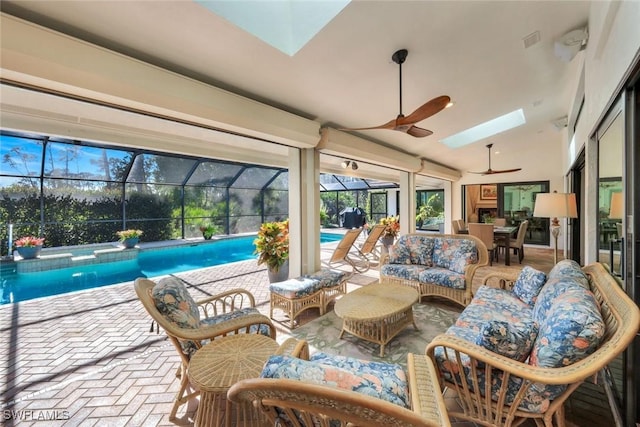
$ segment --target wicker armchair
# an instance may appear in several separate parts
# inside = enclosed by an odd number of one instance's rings
[[[194,302],[200,316],[197,322],[190,326],[182,325],[177,323],[159,309],[160,305],[154,296],[153,291],[157,284],[153,281],[143,278],[137,278],[134,283],[135,290],[143,306],[156,323],[165,330],[166,334],[178,352],[181,362],[176,376],[181,379],[180,388],[176,396],[174,405],[170,414],[170,420],[175,420],[178,408],[199,394],[196,390],[188,394],[189,382],[186,372],[191,355],[205,344],[217,337],[238,333],[262,333],[276,339],[276,330],[270,319],[255,310],[255,299],[251,293],[243,289],[233,289],[196,302],[192,300],[183,284],[176,278],[163,279],[172,281],[171,285],[177,287],[187,300],[181,304]],[[171,294],[171,298],[180,305],[180,301]]]
[[[598,348],[584,359],[567,366],[556,368],[547,368],[534,366],[505,357],[461,338],[444,334],[438,336],[427,346],[426,354],[435,361],[435,350],[440,348],[447,353],[452,365],[448,368],[461,370],[459,366],[469,366],[465,382],[448,380],[439,372],[441,384],[457,392],[460,403],[461,411],[448,410],[452,417],[470,421],[486,426],[518,426],[528,419],[533,419],[537,426],[565,426],[563,404],[582,382],[595,376],[624,350],[631,343],[640,327],[640,311],[636,304],[627,296],[618,282],[600,263],[594,263],[582,268],[589,278],[590,288],[599,304],[605,327],[605,334]],[[519,408],[529,388],[542,385],[558,385],[567,387],[543,412],[528,412]],[[516,274],[493,274],[485,277],[485,283],[509,290],[517,278]],[[491,384],[498,384],[497,395],[492,399]],[[505,402],[509,391],[514,397],[510,405]],[[507,390],[510,384],[518,384],[517,389]],[[482,378],[493,378],[493,380],[484,382]]]
[[[272,426],[289,425],[286,420],[297,420],[296,426],[305,427],[332,427],[337,426],[364,427],[417,426],[421,427],[450,426],[445,404],[441,394],[434,367],[430,359],[422,355],[408,354],[408,376],[411,399],[412,410],[406,409],[393,403],[356,392],[289,379],[258,378],[241,381],[232,386],[227,395],[228,399],[237,403],[251,404],[267,418]]]

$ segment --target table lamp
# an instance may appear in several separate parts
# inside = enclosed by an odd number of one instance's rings
[[[537,195],[535,202],[533,217],[552,218],[550,227],[551,233],[554,239],[554,266],[557,262],[557,243],[560,230],[560,224],[558,218],[577,218],[577,207],[574,193],[560,193],[554,192],[552,193],[541,193]]]

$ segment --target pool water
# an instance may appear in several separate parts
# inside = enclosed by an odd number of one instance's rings
[[[42,297],[115,284],[134,280],[139,277],[154,277],[244,260],[256,259],[253,242],[256,236],[225,239],[203,244],[185,245],[139,250],[138,259],[90,265],[32,273],[10,274],[3,274],[0,280],[0,305]],[[321,233],[321,244],[342,239],[341,234]]]

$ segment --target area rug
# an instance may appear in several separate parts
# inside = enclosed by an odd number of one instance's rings
[[[414,304],[414,316],[418,331],[411,324],[397,335],[386,345],[384,358],[379,356],[379,345],[362,340],[346,332],[341,340],[339,336],[342,328],[342,320],[332,311],[292,331],[291,336],[298,339],[305,339],[309,344],[311,354],[321,351],[327,353],[354,357],[367,360],[382,361],[406,365],[407,353],[424,354],[427,344],[437,335],[446,331],[446,329],[454,323],[460,313],[460,309],[442,304],[426,303]]]

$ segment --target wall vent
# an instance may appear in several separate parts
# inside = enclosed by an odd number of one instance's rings
[[[526,48],[528,48],[534,45],[540,41],[540,31],[536,31],[532,33],[523,38],[524,46]]]

